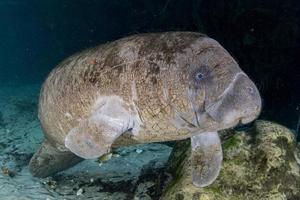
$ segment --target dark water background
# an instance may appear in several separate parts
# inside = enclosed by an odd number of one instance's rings
[[[238,61],[241,67],[256,83],[262,95],[264,102],[264,107],[261,117],[279,122],[295,130],[300,111],[300,38],[300,1],[296,0],[163,0],[42,0],[0,0],[0,85],[13,85],[42,83],[51,69],[60,61],[70,55],[80,50],[135,33],[169,31],[173,30],[202,32],[219,41]]]

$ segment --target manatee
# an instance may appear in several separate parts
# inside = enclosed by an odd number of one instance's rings
[[[68,168],[85,159],[94,159],[110,152],[112,148],[141,143],[161,142],[191,138],[192,152],[192,182],[199,187],[204,187],[212,183],[217,177],[220,171],[223,157],[221,143],[217,131],[234,127],[239,123],[245,124],[257,119],[261,109],[261,100],[259,92],[255,85],[225,49],[216,41],[201,33],[189,32],[166,32],[164,33],[150,33],[133,35],[80,52],[62,61],[57,67],[52,70],[42,86],[39,101],[39,117],[45,137],[44,142],[32,158],[29,165],[32,175],[38,177],[46,177]]]

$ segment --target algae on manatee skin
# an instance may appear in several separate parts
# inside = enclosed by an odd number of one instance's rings
[[[203,188],[198,188],[193,185],[191,176],[190,141],[188,140],[176,142],[169,160],[169,171],[172,175],[173,179],[165,188],[163,195],[160,199],[167,200],[237,200],[244,199],[255,200],[260,199],[264,200],[295,199],[300,199],[300,167],[296,160],[294,155],[297,150],[295,138],[290,130],[280,125],[271,122],[258,120],[254,125],[252,129],[244,131],[236,131],[232,130],[221,134],[224,160],[220,174],[216,181],[210,186]]]

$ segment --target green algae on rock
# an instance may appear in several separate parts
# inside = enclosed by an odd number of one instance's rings
[[[193,185],[191,181],[190,141],[186,140],[177,142],[169,159],[169,170],[172,175],[173,179],[166,187],[163,195],[161,199],[166,200],[172,199],[173,200],[233,200],[248,199],[252,200],[263,199],[279,199],[300,199],[300,167],[295,157],[298,151],[294,136],[290,130],[282,126],[272,122],[258,120],[250,130],[244,131],[236,131],[232,130],[221,133],[224,156],[224,162],[219,176],[213,184],[204,188],[198,188]]]

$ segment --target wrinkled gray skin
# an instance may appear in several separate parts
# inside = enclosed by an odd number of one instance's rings
[[[240,123],[244,124],[252,121],[259,116],[261,108],[261,100],[257,88],[229,54],[218,42],[199,33],[183,32],[168,32],[163,33],[134,35],[123,39],[81,52],[67,59],[52,71],[42,87],[39,105],[39,115],[46,138],[41,147],[30,161],[30,171],[34,176],[45,177],[72,166],[83,159],[94,159],[110,151],[112,147],[117,147],[134,144],[185,139],[191,137],[192,153],[193,182],[196,186],[204,187],[212,183],[217,177],[221,168],[222,158],[222,151],[221,144],[217,131],[233,127]]]

